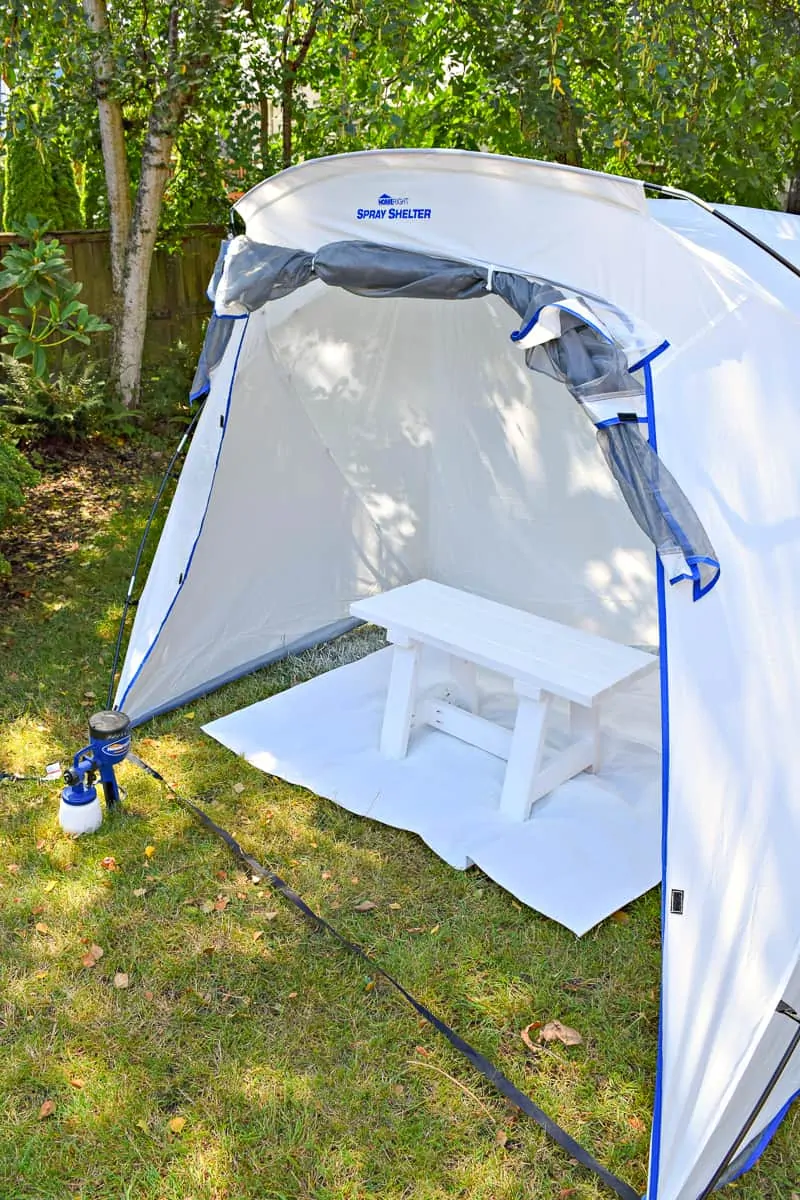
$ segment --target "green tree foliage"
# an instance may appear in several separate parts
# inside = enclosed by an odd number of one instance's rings
[[[60,214],[54,196],[51,173],[45,160],[39,140],[27,131],[12,131],[8,141],[6,160],[6,176],[4,198],[3,225],[7,230],[24,223],[29,214],[39,221],[57,225]]]
[[[59,230],[74,230],[82,227],[81,204],[72,163],[67,153],[59,143],[54,141],[49,144],[46,149],[51,178],[51,185],[58,217],[54,227]]]
[[[23,502],[26,490],[36,482],[37,474],[10,439],[10,430],[0,416],[0,528],[5,527],[14,511],[20,507]],[[6,575],[11,571],[7,561],[0,553],[0,576]]]

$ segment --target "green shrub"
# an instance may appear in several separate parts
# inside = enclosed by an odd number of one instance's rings
[[[0,529],[7,526],[11,515],[23,502],[25,489],[33,485],[38,477],[23,455],[8,438],[6,429],[0,420]],[[10,574],[10,565],[0,552],[0,576]]]
[[[52,177],[37,141],[29,132],[15,132],[9,135],[7,145],[3,218],[3,227],[7,230],[24,223],[29,215],[44,223],[58,224],[60,214],[53,190]]]
[[[0,291],[3,299],[10,297],[15,303],[9,306],[8,315],[0,313],[0,325],[4,330],[0,343],[11,347],[15,359],[31,359],[35,374],[45,379],[49,371],[48,353],[73,341],[89,346],[91,335],[111,329],[109,325],[90,313],[86,305],[77,299],[83,285],[72,280],[61,243],[57,239],[46,237],[36,218],[29,216],[17,231],[25,240],[10,246],[0,262]]]
[[[82,227],[81,204],[72,164],[67,154],[57,142],[51,142],[48,147],[48,156],[52,182],[52,188],[58,209],[58,217],[54,227],[61,230],[75,230]]]
[[[7,355],[0,355],[0,413],[19,440],[31,442],[53,439],[75,440],[95,434],[131,434],[135,428],[133,415],[113,398],[102,366],[84,354],[76,357],[65,351],[60,368],[43,377],[37,374],[31,364],[22,362]]]

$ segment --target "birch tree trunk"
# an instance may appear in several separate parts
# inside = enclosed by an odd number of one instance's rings
[[[116,300],[121,296],[123,286],[125,251],[131,220],[130,182],[127,164],[122,109],[119,101],[112,96],[113,63],[111,58],[106,0],[83,0],[83,11],[90,29],[97,39],[93,62],[95,94],[97,98],[104,168],[111,220],[111,255],[112,285]]]
[[[118,326],[114,367],[121,401],[127,407],[135,407],[138,402],[147,318],[147,303],[150,272],[164,191],[169,176],[171,155],[183,107],[183,98],[179,93],[157,104],[151,115],[142,155],[140,180],[133,214],[126,241],[120,317]]]
[[[195,54],[189,61],[179,61],[179,21],[181,12],[189,12],[178,0],[170,2],[166,35],[167,57],[162,80],[152,103],[143,150],[135,205],[132,213],[122,108],[113,95],[114,66],[106,0],[82,0],[84,15],[96,41],[93,57],[94,84],[98,102],[106,181],[110,207],[114,339],[112,353],[112,375],[119,397],[127,408],[138,404],[147,318],[147,303],[150,272],[165,188],[169,175],[176,134],[194,95],[191,80],[208,64],[208,53]],[[231,6],[232,0],[207,0],[203,14],[211,20],[220,10]]]

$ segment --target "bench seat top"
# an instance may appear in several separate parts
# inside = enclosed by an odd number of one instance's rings
[[[636,679],[659,667],[657,658],[651,654],[427,579],[423,579],[350,604],[350,612],[358,618],[388,629],[392,635],[404,635],[498,672],[531,687],[536,687],[587,706],[624,682]]]

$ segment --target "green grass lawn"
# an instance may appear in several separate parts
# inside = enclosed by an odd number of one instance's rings
[[[280,898],[239,871],[228,855],[156,782],[126,763],[120,774],[128,801],[95,835],[75,841],[63,836],[57,822],[59,785],[0,784],[0,1197],[4,1200],[131,1197],[137,1200],[355,1200],[361,1197],[580,1200],[609,1194],[507,1105],[398,997],[329,937],[314,931]],[[643,1191],[652,1107],[659,985],[659,897],[653,892],[581,939],[523,907],[479,872],[457,873],[438,860],[416,837],[350,816],[333,804],[256,771],[200,732],[200,724],[289,684],[310,668],[302,661],[277,665],[141,729],[134,738],[136,751],[234,833],[260,861],[277,869],[313,906],[489,1057],[612,1170]],[[73,542],[59,530],[63,553],[23,564],[23,593],[0,593],[0,769],[26,772],[69,757],[85,740],[85,713],[104,706],[116,626],[131,564],[157,478],[155,463],[137,471],[125,465],[114,488],[79,471],[72,490],[34,504],[30,541],[45,544],[63,506],[73,506]],[[745,1200],[789,1198],[800,1185],[797,1115],[791,1115],[753,1172],[730,1191]],[[556,1018],[581,1032],[583,1045],[526,1048],[520,1030]],[[361,914],[354,907],[367,898],[377,907]]]

